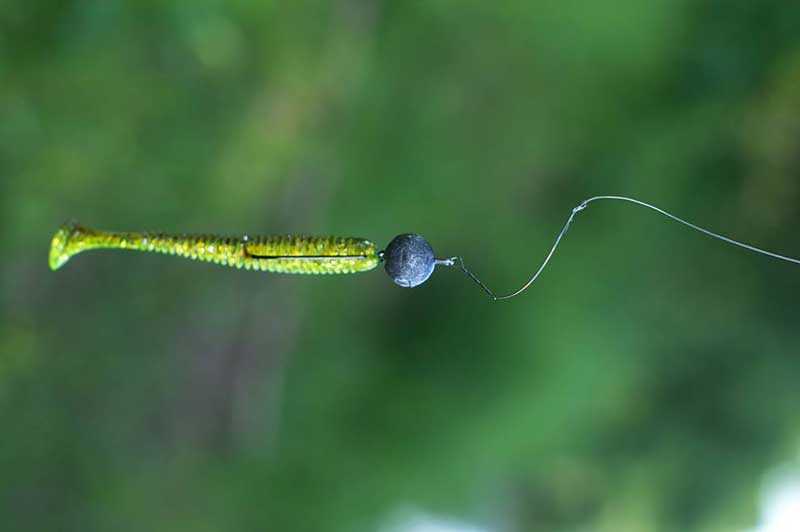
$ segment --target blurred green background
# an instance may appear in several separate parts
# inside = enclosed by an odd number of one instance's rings
[[[97,228],[245,234],[300,232],[364,236],[383,246],[398,232],[420,231],[443,257],[458,254],[499,293],[515,289],[535,270],[572,207],[591,194],[625,194],[649,201],[707,227],[788,255],[800,256],[800,4],[783,0],[661,0],[486,2],[296,1],[9,1],[0,4],[0,208],[2,243],[2,317],[0,337],[0,517],[5,530],[324,531],[423,530],[402,524],[404,514],[443,516],[489,531],[568,530],[742,530],[757,525],[764,473],[797,457],[800,446],[800,312],[796,300],[800,269],[719,243],[629,204],[597,203],[581,213],[548,270],[526,294],[508,302],[492,303],[457,270],[442,270],[420,289],[399,289],[380,271],[342,278],[280,277],[131,252],[98,252],[79,256],[56,274],[46,268],[50,236],[71,217]]]

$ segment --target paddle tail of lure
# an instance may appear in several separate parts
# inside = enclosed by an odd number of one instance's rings
[[[53,236],[50,249],[49,264],[52,270],[60,269],[74,254],[93,249],[122,249],[167,254],[243,269],[296,274],[339,274],[369,271],[376,267],[380,259],[373,243],[365,239],[348,237],[289,235],[254,237],[228,237],[200,234],[182,234],[135,232],[111,232],[97,230],[72,222],[64,225]]]

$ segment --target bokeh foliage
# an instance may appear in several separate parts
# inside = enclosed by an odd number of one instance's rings
[[[441,271],[418,290],[396,289],[381,272],[345,278],[283,278],[124,252],[82,255],[56,274],[47,271],[47,244],[56,227],[71,216],[101,228],[245,233],[305,232],[359,235],[384,243],[398,232],[423,232],[441,255],[463,254],[471,267],[498,291],[514,288],[535,268],[573,205],[593,194],[619,193],[645,199],[711,228],[797,257],[800,214],[800,4],[783,0],[701,0],[514,2],[237,1],[9,1],[0,6],[0,210],[3,257],[0,338],[0,519],[14,530],[374,530],[399,508],[409,506],[476,521],[496,530],[731,530],[753,525],[761,474],[797,451],[800,368],[796,268],[724,246],[629,205],[595,204],[581,213],[550,269],[524,297],[491,304],[456,271]]]

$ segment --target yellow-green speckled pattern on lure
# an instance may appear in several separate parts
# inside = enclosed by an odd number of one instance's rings
[[[92,249],[126,249],[174,255],[183,257],[242,269],[295,274],[341,274],[370,271],[381,261],[373,243],[362,238],[289,235],[254,237],[225,237],[201,234],[180,234],[137,232],[112,232],[96,230],[71,222],[61,226],[52,239],[49,257],[50,268],[55,271],[62,266],[75,254]]]

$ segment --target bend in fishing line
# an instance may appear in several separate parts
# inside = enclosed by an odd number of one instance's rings
[[[603,195],[586,199],[572,210],[565,223],[545,258],[538,269],[527,282],[515,291],[505,295],[497,295],[491,290],[474,274],[465,266],[462,257],[454,257],[442,263],[449,266],[456,265],[484,291],[495,301],[513,298],[526,290],[534,283],[550,261],[563,238],[578,213],[583,210],[592,202],[602,200],[611,200],[624,201],[645,207],[701,233],[739,247],[774,258],[797,264],[800,264],[800,260],[765,250],[730,238],[711,231],[676,216],[658,207],[637,199],[623,196]]]

